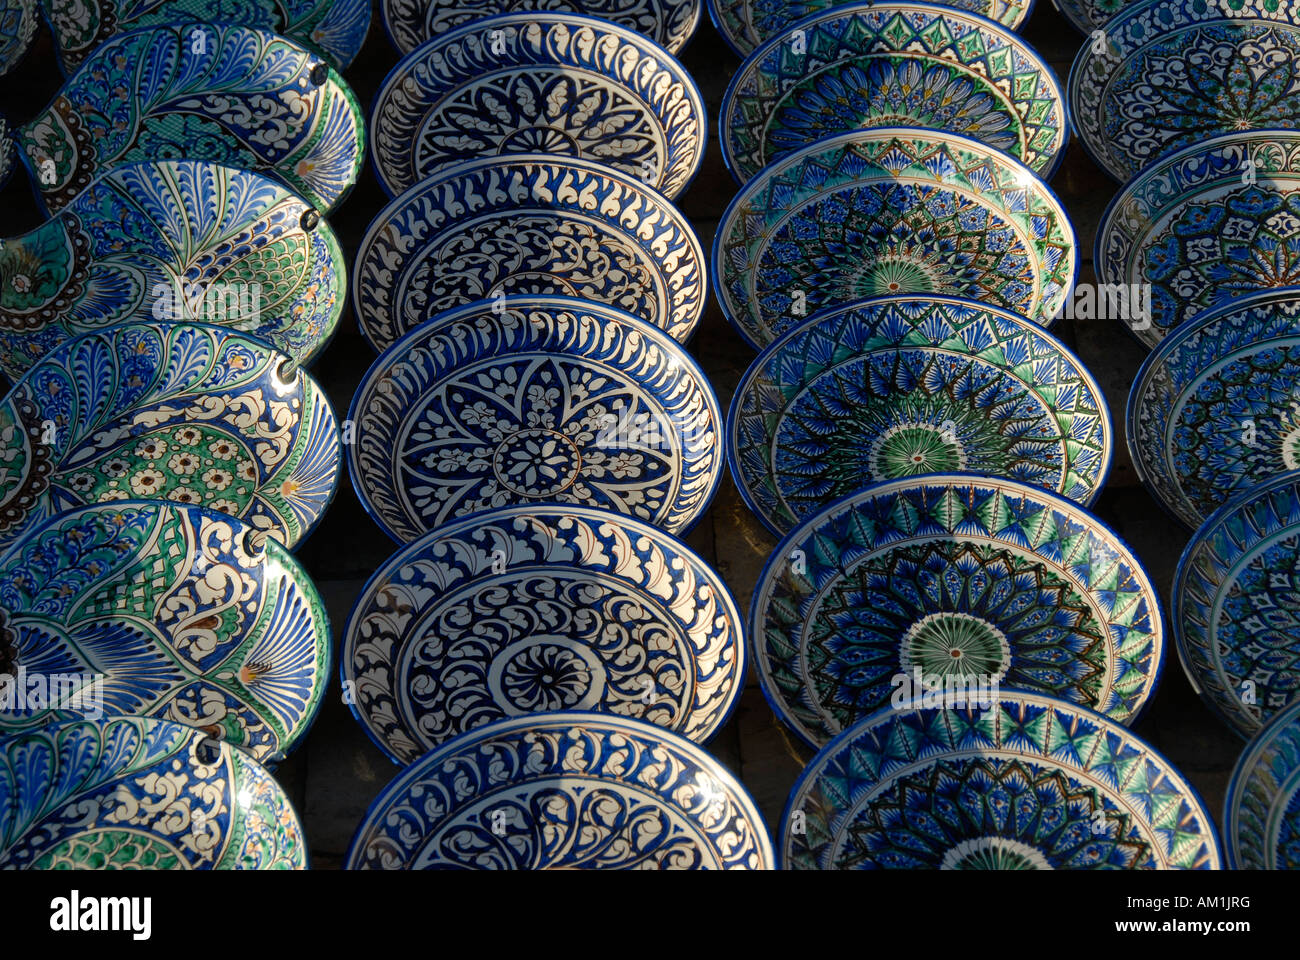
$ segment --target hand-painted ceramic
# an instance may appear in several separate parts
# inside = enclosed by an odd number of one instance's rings
[[[729,772],[694,743],[656,726],[627,718],[586,712],[559,712],[516,717],[478,728],[443,745],[409,766],[375,800],[355,836],[344,865],[349,869],[773,869],[774,859],[767,830],[751,798]]]
[[[370,579],[354,608],[342,639],[341,670],[344,688],[353,690],[352,711],[375,742],[398,763],[407,764],[459,733],[508,717],[560,710],[595,710],[649,722],[704,743],[726,720],[746,682],[742,622],[725,583],[687,545],[653,527],[605,510],[577,506],[538,504],[500,508],[441,528],[400,550]]]
[[[1272,128],[1293,129],[1300,124],[1300,79],[1290,65],[1300,58],[1300,23],[1294,5],[1273,0],[1155,0],[1128,5],[1105,24],[1104,36],[1082,45],[1068,80],[1068,101],[1073,127],[1098,165],[1118,181],[1126,181],[1156,160],[1220,134]]]
[[[614,308],[560,296],[477,302],[443,314],[394,343],[371,367],[354,398],[349,417],[356,439],[349,447],[350,472],[358,497],[381,526],[401,544],[462,516],[509,504],[561,503],[589,505],[628,515],[676,534],[690,527],[706,509],[720,478],[722,418],[711,385],[693,359],[665,333]]]
[[[7,74],[23,60],[40,25],[39,13],[37,0],[0,0],[0,76]],[[1,185],[4,177],[0,177]]]
[[[1171,618],[1179,656],[1192,685],[1215,713],[1244,738],[1251,738],[1276,714],[1300,697],[1300,594],[1295,587],[1300,577],[1300,473],[1292,472],[1253,487],[1215,512],[1196,532],[1183,553],[1174,578]]]
[[[1155,347],[1170,330],[1210,307],[1225,304],[1265,288],[1282,287],[1300,282],[1300,132],[1265,131],[1226,135],[1185,149],[1150,166],[1118,192],[1103,216],[1097,231],[1094,264],[1100,283],[1116,291],[1135,291],[1148,309],[1127,318],[1126,326],[1145,346]]]
[[[346,68],[363,45],[372,17],[369,0],[178,0],[154,0],[146,6],[135,0],[43,0],[53,35],[56,55],[65,74],[76,70],[100,44],[121,33],[140,27],[163,25],[177,21],[198,20],[211,23],[233,23],[277,34],[322,54],[336,70]]]
[[[1097,709],[1119,723],[1132,722],[1155,686],[1163,660],[1164,634],[1158,593],[1127,546],[1085,509],[1047,492],[1010,481],[963,474],[936,474],[875,484],[808,517],[778,545],[756,585],[748,631],[759,678],[772,707],[804,739],[816,747],[899,697],[901,687],[940,691],[950,683],[1032,690]]]
[[[292,547],[304,537],[329,504],[337,483],[341,460],[338,426],[323,391],[300,370],[290,371],[290,359],[245,335],[219,327],[181,323],[135,323],[89,334],[60,346],[26,373],[0,405],[0,552],[52,515],[88,503],[128,499],[166,500],[198,505],[243,519],[259,532]]]
[[[1019,36],[983,17],[928,3],[892,1],[836,7],[802,20],[766,42],[743,63],[724,95],[719,121],[724,160],[738,181],[744,183],[770,162],[832,135],[880,126],[915,126],[961,133],[1015,156],[1040,175],[1051,176],[1067,141],[1064,95],[1050,67]]]
[[[1112,455],[1112,427],[1103,392],[1081,362],[1058,340],[1021,317],[970,301],[940,297],[917,299],[892,296],[830,309],[782,336],[749,367],[736,390],[727,420],[727,450],[731,473],[746,503],[774,531],[784,534],[805,517],[872,482],[946,471],[963,471],[1003,477],[1051,490],[1086,506],[1100,493]]]
[[[189,727],[154,719],[112,717],[57,724],[0,738],[0,807],[9,814],[0,824],[0,869],[306,869],[307,851],[301,824],[284,791],[264,768],[245,753]]]
[[[500,296],[563,295],[614,305],[661,328],[682,343],[691,337],[707,303],[706,259],[690,223],[665,198],[636,179],[593,161],[537,155],[486,158],[457,165],[411,188],[373,219],[354,263],[353,301],[358,323],[372,346],[381,351],[436,314],[478,300]]]
[[[543,153],[558,157],[582,157],[605,164],[674,198],[686,188],[703,159],[707,130],[705,108],[694,82],[673,56],[646,37],[606,21],[570,13],[526,11],[475,20],[434,38],[405,57],[387,77],[373,105],[371,150],[378,179],[390,196],[397,195],[449,165],[496,154]]]
[[[311,579],[280,544],[254,537],[254,529],[231,517],[180,504],[135,501],[91,505],[64,513],[25,535],[0,561],[0,614],[12,636],[12,651],[5,669],[20,690],[26,680],[52,692],[43,702],[0,701],[0,734],[41,726],[58,717],[113,715],[153,717],[191,726],[240,747],[262,762],[280,761],[307,731],[328,683],[331,636],[324,608]],[[51,677],[67,680],[54,695]]]
[[[40,199],[51,213],[63,208],[99,174],[121,163],[143,160],[189,159],[207,160],[276,177],[323,213],[338,203],[356,180],[364,155],[364,125],[355,97],[328,63],[292,41],[252,28],[189,21],[133,30],[102,43],[65,84],[50,106],[15,132],[20,155]]]
[[[1278,713],[1250,744],[1239,758],[1227,790],[1224,815],[1224,842],[1226,866],[1230,869],[1300,869],[1300,700]]]
[[[1092,711],[1042,695],[1006,692],[977,703],[914,700],[876,713],[831,742],[811,762],[793,788],[782,823],[779,847],[782,869],[891,869],[1038,870],[1061,869],[1220,869],[1221,857],[1213,821],[1193,788],[1172,765],[1126,728]]]
[[[829,137],[768,166],[746,185],[728,207],[717,230],[712,253],[712,283],[724,314],[744,339],[760,349],[819,309],[876,296],[902,294],[964,296],[1019,314],[1045,327],[1053,322],[1073,288],[1078,265],[1075,234],[1063,207],[1042,180],[1013,158],[961,135],[916,129],[882,128]]]
[[[708,9],[715,26],[726,42],[742,57],[746,57],[762,44],[801,20],[842,4],[835,0],[708,0]],[[1008,29],[1016,29],[1029,14],[1034,0],[952,0],[944,6],[985,15]]]
[[[1300,294],[1300,287],[1259,292],[1207,311],[1178,327],[1150,354],[1135,379],[1127,404],[1127,440],[1135,470],[1156,499],[1187,526],[1195,528],[1229,499],[1290,470],[1300,469]]]
[[[702,15],[702,0],[545,0],[544,4],[533,0],[380,0],[380,12],[390,40],[400,54],[408,54],[425,42],[469,21],[503,13],[538,9],[591,15],[617,24],[630,31],[650,38],[674,54],[683,48],[695,32]]]
[[[1106,39],[1095,33],[1120,12],[1133,7],[1142,0],[1053,0],[1053,4],[1057,10],[1072,27],[1089,37],[1089,42],[1099,42],[1099,46]]]
[[[12,381],[61,342],[88,331],[142,319],[199,320],[244,330],[300,361],[310,360],[332,336],[345,303],[346,261],[332,230],[308,204],[273,179],[203,161],[148,161],[116,167],[100,176],[55,217],[29,233],[0,242],[0,368]]]

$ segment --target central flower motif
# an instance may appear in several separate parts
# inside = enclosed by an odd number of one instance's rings
[[[977,869],[1002,870],[1049,870],[1054,869],[1041,852],[1036,848],[1023,842],[1000,836],[985,836],[961,841],[946,852],[940,865],[940,869],[962,870]]]
[[[515,653],[501,671],[501,688],[515,706],[523,712],[540,712],[572,708],[581,701],[593,682],[592,673],[587,663],[571,649],[557,644],[541,643],[527,646]]]
[[[1011,653],[1009,641],[1002,631],[984,619],[960,612],[936,612],[920,619],[909,628],[901,643],[900,662],[903,673],[911,673],[914,667],[920,667],[923,684],[932,688],[942,686],[946,677],[966,677],[1000,681],[1010,667]]]
[[[870,456],[871,471],[874,476],[890,479],[920,474],[965,470],[967,463],[966,453],[954,433],[945,432],[941,425],[925,424],[900,424],[889,429],[878,437],[872,445]]]
[[[581,455],[571,440],[554,430],[535,428],[519,431],[507,437],[498,447],[494,456],[494,469],[502,486],[520,495],[530,497],[546,497],[561,492],[573,484],[581,468]]]

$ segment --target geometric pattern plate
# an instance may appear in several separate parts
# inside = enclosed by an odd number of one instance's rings
[[[745,183],[766,164],[832,134],[881,126],[915,126],[961,133],[1015,156],[1040,175],[1048,178],[1061,158],[1067,135],[1063,90],[1049,66],[1017,35],[983,17],[928,3],[885,2],[833,8],[798,22],[751,54],[733,78],[722,101],[720,131],[724,160],[738,181]]]
[[[527,153],[592,159],[638,179],[672,199],[684,191],[703,160],[707,135],[706,109],[693,80],[671,54],[648,38],[610,22],[583,15],[551,11],[510,13],[469,22],[437,37],[407,55],[387,76],[371,110],[372,158],[380,186],[394,197],[449,165],[490,155]]]
[[[724,213],[713,243],[711,281],[724,314],[745,340],[759,350],[821,308],[877,296],[901,294],[963,296],[1014,312],[1044,327],[1051,326],[1074,286],[1078,263],[1076,238],[1066,211],[1043,181],[1012,157],[964,136],[946,132],[886,127],[831,136],[769,165],[746,184]]]
[[[345,303],[346,262],[333,232],[312,207],[276,180],[207,161],[144,161],[116,167],[100,176],[55,216],[34,231],[0,242],[0,368],[13,381],[54,347],[71,337],[124,322],[147,320],[195,320],[237,327],[305,363],[321,350],[334,330]]]
[[[399,340],[374,362],[356,393],[349,416],[357,435],[348,452],[352,481],[359,498],[376,522],[401,544],[459,517],[512,503],[587,504],[634,517],[675,534],[690,528],[707,507],[723,471],[722,416],[710,383],[693,358],[665,333],[613,307],[566,297],[521,297],[506,301],[479,301],[440,315]]]
[[[1206,311],[1173,330],[1150,354],[1136,376],[1127,403],[1127,442],[1136,473],[1159,503],[1190,528],[1195,528],[1231,499],[1275,477],[1300,468],[1300,287],[1257,292]]]
[[[704,750],[675,733],[634,719],[578,711],[514,717],[481,727],[441,746],[407,768],[375,800],[355,836],[344,865],[348,869],[438,869],[773,870],[774,857],[767,829],[745,788]]]
[[[725,584],[688,546],[656,528],[605,510],[579,506],[539,504],[505,507],[442,527],[399,551],[372,577],[355,605],[342,639],[341,673],[355,716],[376,743],[396,761],[405,765],[459,733],[508,717],[560,710],[595,710],[643,720],[703,743],[724,723],[745,683],[742,621]]]
[[[1048,489],[1088,507],[1100,492],[1112,458],[1112,427],[1102,391],[1079,360],[1057,339],[1021,317],[972,301],[946,297],[888,297],[830,309],[781,336],[750,365],[735,392],[727,420],[727,451],[731,473],[745,501],[775,533],[784,534],[807,515],[872,482],[938,472],[961,471],[1003,477]]]
[[[1226,795],[1223,832],[1226,864],[1228,869],[1300,870],[1300,702],[1296,702],[1278,713],[1255,737],[1238,760]]]
[[[243,752],[189,727],[155,719],[111,717],[56,724],[0,738],[0,869],[189,870],[234,870],[307,869],[307,850],[301,824],[286,794],[266,769]]]
[[[755,588],[747,633],[761,684],[774,711],[815,748],[914,688],[942,692],[960,685],[1031,690],[1096,709],[1118,723],[1131,723],[1154,689],[1163,660],[1164,634],[1158,593],[1125,544],[1086,510],[1053,494],[1010,481],[959,474],[938,474],[874,484],[808,518],[777,546]]]
[[[37,0],[0,0],[0,76],[5,75],[23,60],[40,25],[41,21]],[[0,185],[4,181],[0,175]]]
[[[314,526],[333,497],[341,467],[339,428],[324,392],[283,354],[228,328],[182,323],[133,323],[67,341],[29,370],[0,403],[0,553],[49,517],[76,506],[112,500],[147,499],[198,505],[242,519],[258,531],[293,548]]]
[[[372,346],[381,351],[436,314],[476,300],[490,300],[500,296],[567,295],[614,305],[663,329],[680,342],[687,341],[706,308],[706,257],[690,224],[669,201],[637,179],[594,161],[534,154],[486,158],[457,165],[414,186],[374,218],[362,242],[354,264],[353,300],[359,325]]]
[[[194,507],[146,500],[93,505],[66,512],[25,535],[0,561],[0,628],[8,633],[8,652],[0,648],[0,674],[40,685],[47,697],[0,700],[0,732],[7,733],[91,713],[152,717],[190,726],[240,747],[263,763],[280,761],[307,731],[328,682],[331,637],[324,609],[310,578],[279,543],[261,537],[240,520]]]
[[[1276,714],[1300,698],[1300,473],[1290,473],[1270,480],[1224,506],[1197,531],[1183,553],[1175,575],[1171,608],[1172,626],[1180,659],[1192,684],[1210,708],[1243,738],[1250,739]]]
[[[1090,710],[1038,694],[1008,693],[976,704],[912,701],[876,713],[832,741],[810,763],[790,793],[778,846],[782,869],[950,869],[954,870],[1221,869],[1221,854],[1213,820],[1192,787],[1167,761],[1126,728]]]

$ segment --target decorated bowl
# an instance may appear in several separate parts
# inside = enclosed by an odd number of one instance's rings
[[[1300,869],[1300,804],[1296,801],[1300,788],[1300,700],[1281,711],[1256,735],[1238,760],[1225,799],[1223,834],[1226,866],[1233,870],[1250,869],[1259,870]]]
[[[5,75],[23,61],[41,23],[38,0],[0,0],[0,76]]]

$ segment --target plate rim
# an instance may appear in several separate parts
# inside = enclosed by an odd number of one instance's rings
[[[1253,774],[1264,749],[1272,745],[1281,730],[1300,721],[1300,700],[1293,700],[1265,723],[1243,748],[1235,763],[1224,794],[1222,818],[1218,825],[1222,835],[1224,867],[1230,870],[1257,869],[1269,869],[1265,867],[1245,867],[1236,827],[1238,820],[1245,782]],[[1280,866],[1271,869],[1285,869]]]

